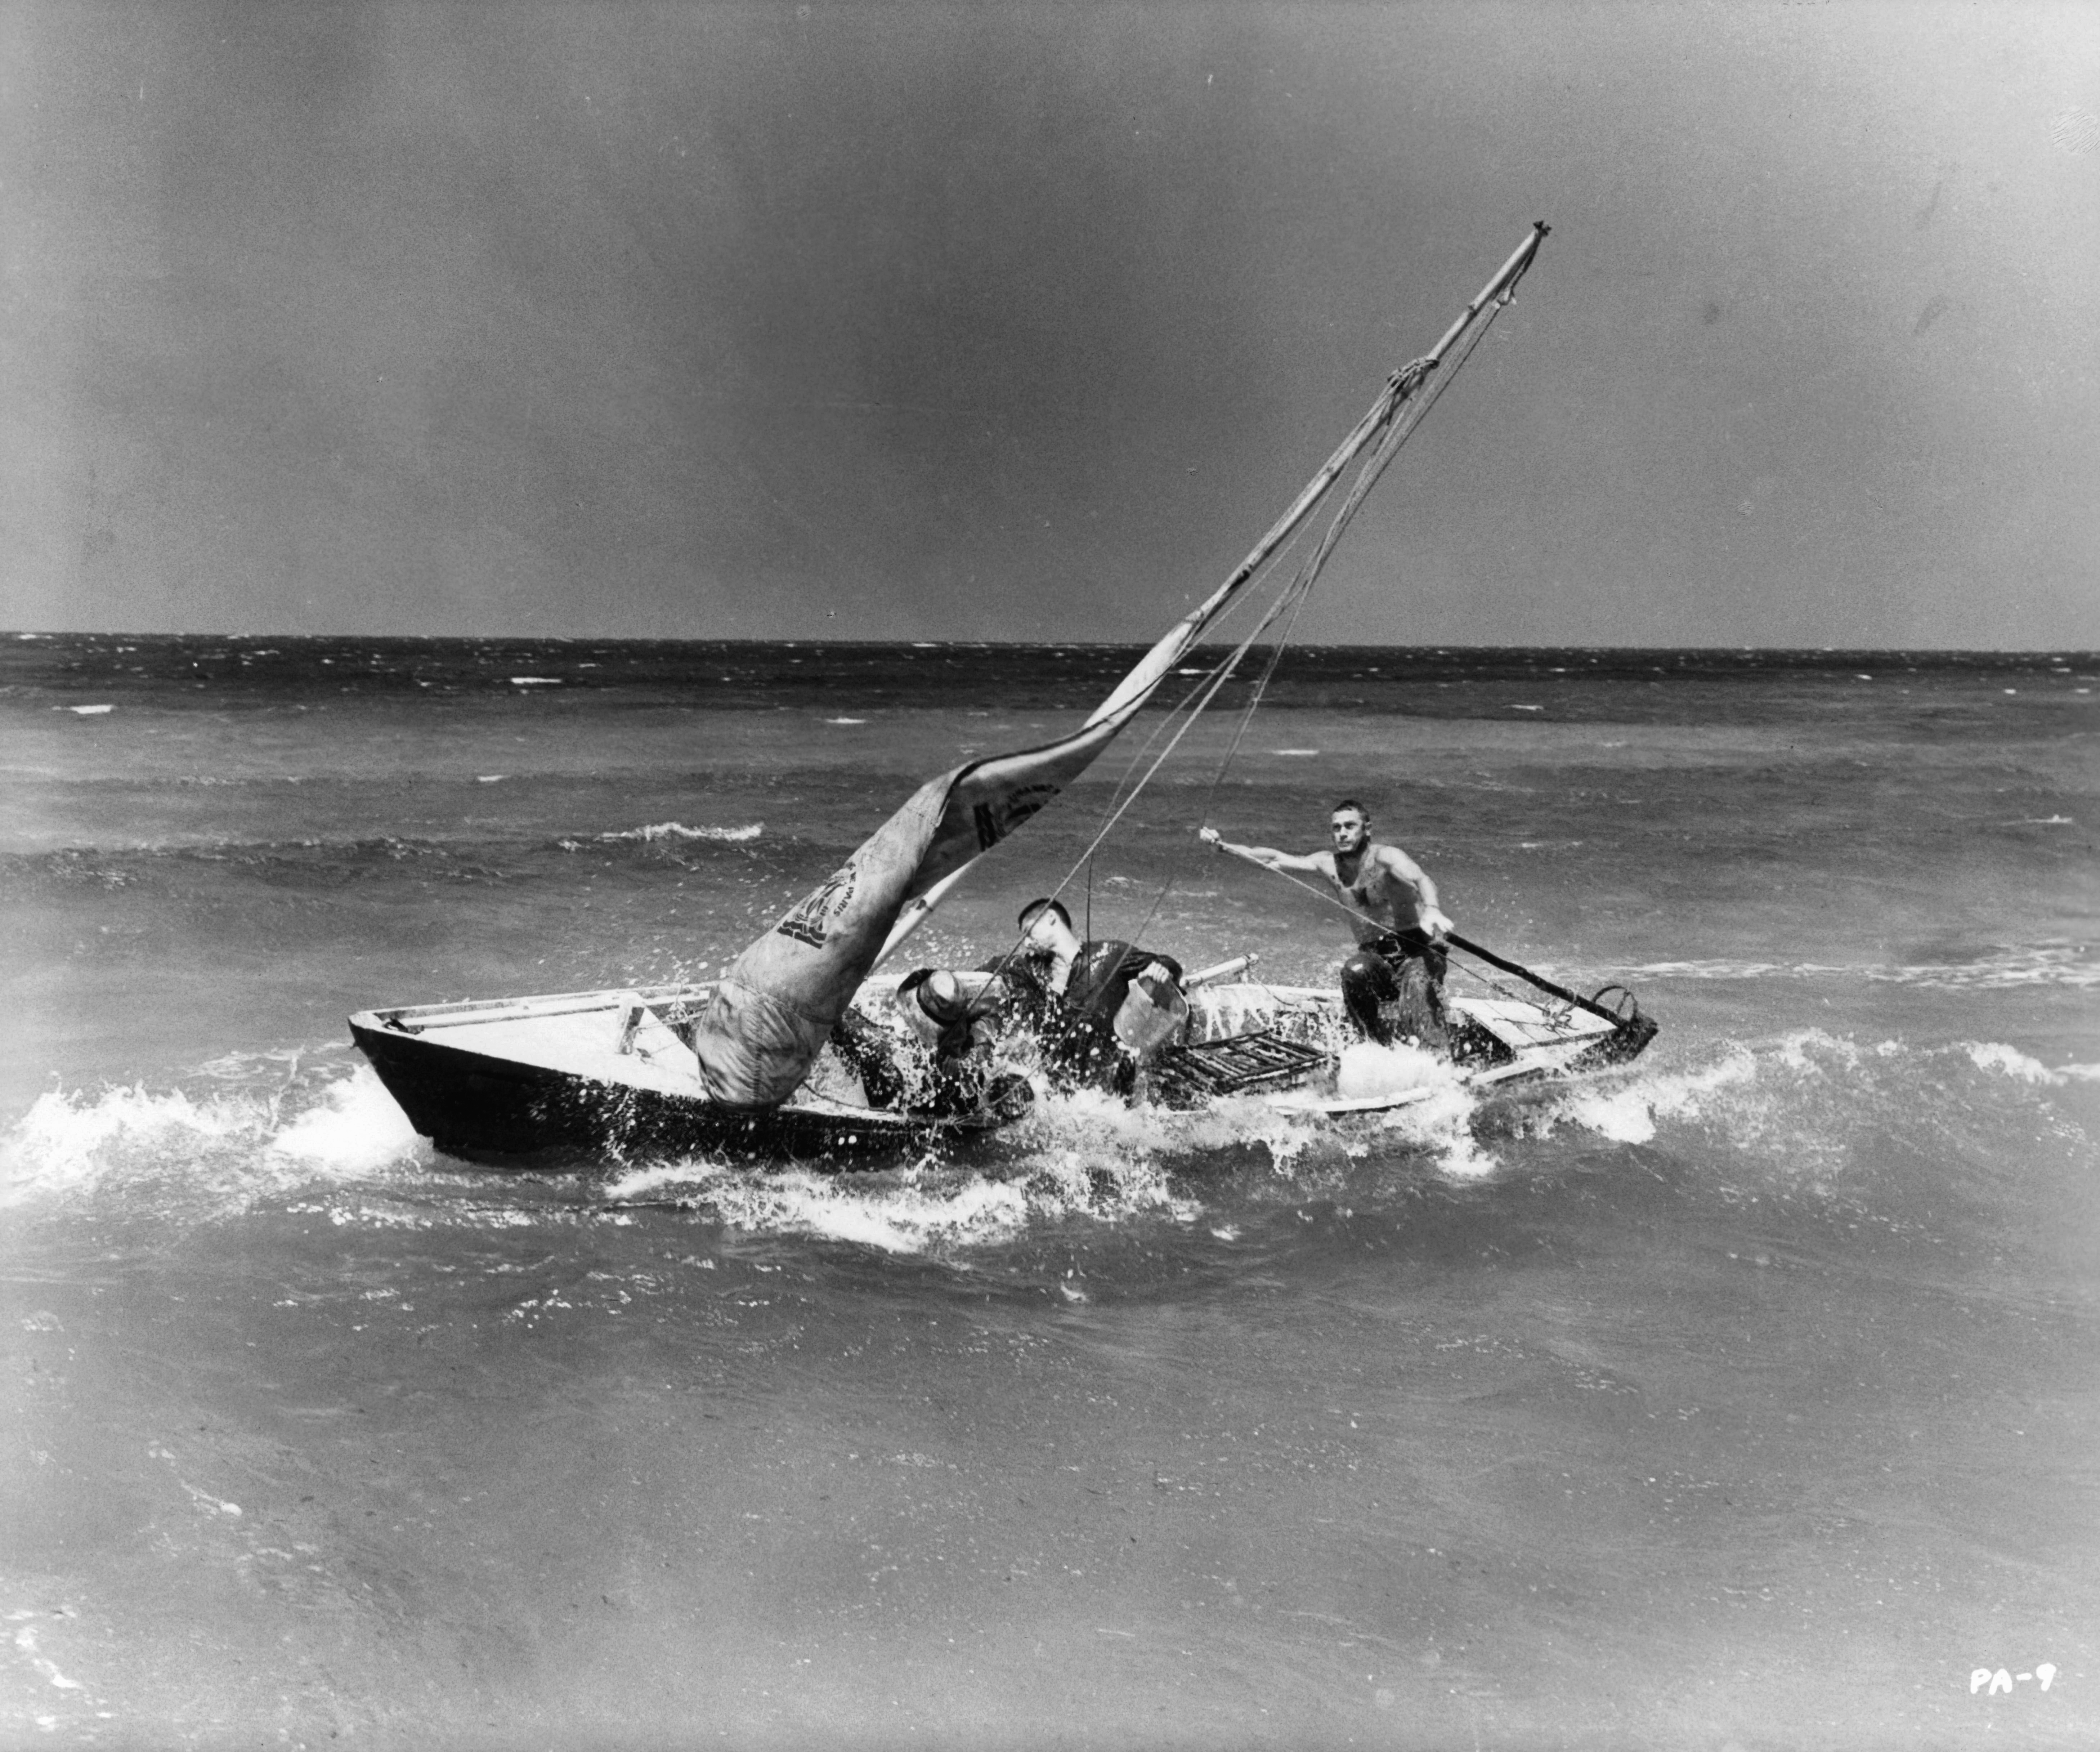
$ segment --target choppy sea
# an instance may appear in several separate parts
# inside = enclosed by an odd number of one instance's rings
[[[1454,1090],[1384,1121],[1292,1122],[1246,1104],[1169,1118],[1068,1098],[975,1152],[845,1179],[712,1160],[505,1176],[434,1154],[349,1048],[343,1017],[366,1007],[709,976],[937,770],[1073,726],[1136,654],[1100,648],[7,636],[0,645],[0,899],[7,926],[0,1125],[2,1743],[138,1746],[955,1745],[1846,1748],[2100,1745],[2100,656],[1351,649],[1295,651],[1244,725],[1225,695],[1067,892],[1100,936],[1135,936],[1193,966],[1246,951],[1277,981],[1324,980],[1343,938],[1311,896],[1199,850],[1193,831],[1311,850],[1344,794],[1432,871],[1462,932],[1571,983],[1630,983],[1663,1032],[1623,1074],[1485,1105]],[[923,960],[972,962],[1005,946],[1014,908],[1072,870],[1152,718],[1069,796],[983,861],[924,933]]]

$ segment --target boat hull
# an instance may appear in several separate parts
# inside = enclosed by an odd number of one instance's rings
[[[519,1001],[479,1030],[461,1005],[360,1013],[349,1021],[352,1039],[416,1129],[443,1153],[485,1166],[536,1168],[589,1160],[670,1160],[723,1154],[743,1162],[797,1163],[840,1170],[880,1167],[918,1149],[997,1129],[1026,1107],[1020,1091],[990,1110],[953,1118],[893,1113],[811,1097],[767,1110],[736,1110],[710,1101],[697,1088],[655,1086],[607,1071],[541,1061],[552,1054],[482,1049],[464,1043],[501,1025],[535,1022],[534,1006],[565,1022],[571,1036],[588,1027],[611,1037],[625,1026],[621,1013],[630,993]]]

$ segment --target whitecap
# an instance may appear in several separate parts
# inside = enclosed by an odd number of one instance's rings
[[[235,1088],[203,1096],[138,1084],[93,1091],[48,1090],[0,1138],[0,1209],[116,1195],[196,1218],[245,1209],[259,1196],[285,1192],[322,1173],[355,1180],[418,1158],[421,1144],[371,1070],[362,1066],[322,1086],[314,1105],[287,1116],[288,1090]],[[216,1080],[224,1080],[227,1061],[203,1069]]]
[[[1801,969],[1777,962],[1723,960],[1701,960],[1659,962],[1631,966],[1626,970],[1628,977],[1723,980],[1751,978],[1798,973]]]
[[[1002,1243],[1042,1223],[1079,1218],[1110,1225],[1145,1213],[1190,1225],[1203,1215],[1201,1203],[1172,1187],[1167,1160],[1266,1145],[1277,1172],[1287,1174],[1292,1158],[1320,1133],[1251,1099],[1229,1101],[1189,1113],[1136,1105],[1093,1090],[1060,1092],[1041,1088],[1031,1114],[1005,1136],[1026,1151],[1026,1166],[990,1175],[947,1167],[930,1158],[901,1172],[838,1176],[799,1169],[753,1175],[747,1165],[704,1161],[635,1167],[608,1182],[604,1190],[612,1203],[673,1202],[736,1229],[810,1236],[893,1254],[938,1256],[961,1264],[973,1251]]]
[[[1644,1093],[1636,1089],[1621,1088],[1610,1091],[1583,1089],[1568,1097],[1563,1110],[1573,1123],[1612,1141],[1628,1144],[1643,1144],[1653,1141],[1657,1130],[1654,1109]]]
[[[1670,1126],[1693,1127],[1751,1156],[1788,1183],[1824,1183],[1851,1168],[1866,1138],[1912,1124],[1935,1129],[1971,1125],[1974,1094],[1956,1088],[1948,1061],[1965,1060],[1977,1070],[2019,1087],[2005,1098],[2023,1103],[2073,1080],[2100,1080],[2100,1066],[2050,1066],[2004,1043],[1971,1041],[1925,1046],[1894,1039],[1868,1043],[1808,1028],[1772,1039],[1723,1044],[1705,1062],[1688,1067],[1647,1064],[1564,1088],[1525,1115],[1524,1132],[1542,1136],[1561,1124],[1573,1125],[1620,1144],[1645,1145]]]
[[[14,1207],[33,1199],[91,1190],[122,1154],[259,1139],[267,1129],[267,1114],[252,1101],[236,1097],[194,1101],[180,1091],[152,1092],[140,1085],[100,1092],[51,1090],[42,1093],[0,1141],[0,1207]]]
[[[758,1233],[796,1234],[854,1244],[893,1254],[915,1254],[1004,1239],[1025,1227],[1030,1211],[1029,1195],[1018,1185],[973,1176],[955,1186],[929,1185],[915,1174],[886,1185],[798,1169],[757,1176],[740,1167],[685,1163],[635,1171],[610,1182],[606,1191],[615,1202],[670,1197],[692,1206],[730,1228]]]
[[[1647,1143],[1656,1136],[1659,1120],[1701,1119],[1719,1103],[1735,1101],[1758,1079],[1759,1064],[1756,1053],[1740,1043],[1730,1043],[1711,1062],[1684,1070],[1662,1070],[1652,1066],[1613,1085],[1575,1084],[1560,1095],[1533,1120],[1536,1128],[1546,1132],[1563,1120],[1620,1143]]]
[[[511,685],[518,686],[557,686],[562,685],[559,678],[531,676],[514,676],[509,678]]]
[[[1862,1057],[1860,1047],[1850,1037],[1833,1035],[1821,1028],[1811,1026],[1794,1030],[1780,1037],[1775,1046],[1776,1057],[1790,1070],[1821,1075],[1824,1070],[1822,1058],[1836,1058],[1841,1069],[1855,1069]]]
[[[704,826],[695,827],[673,820],[629,830],[604,833],[595,836],[600,842],[650,841],[668,839],[739,843],[754,841],[762,834],[763,823],[752,823],[734,827]]]
[[[2061,1075],[2026,1053],[2001,1042],[1963,1042],[1963,1049],[1979,1070],[1994,1072],[2031,1083],[2047,1083],[2058,1081]]]
[[[1423,1100],[1383,1115],[1382,1129],[1432,1154],[1438,1171],[1448,1179],[1465,1181],[1486,1179],[1502,1168],[1501,1160],[1484,1145],[1473,1125],[1478,1110],[1476,1099],[1462,1085],[1452,1082]]]

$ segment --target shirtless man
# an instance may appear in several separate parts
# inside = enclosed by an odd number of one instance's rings
[[[1387,1045],[1400,1035],[1433,1050],[1449,1050],[1440,989],[1449,959],[1443,942],[1453,926],[1439,907],[1436,885],[1404,850],[1371,841],[1370,818],[1360,802],[1345,798],[1332,810],[1332,850],[1299,855],[1224,841],[1212,827],[1199,830],[1203,842],[1277,870],[1308,872],[1326,878],[1349,910],[1358,948],[1342,966],[1340,978],[1345,1006],[1351,1018],[1369,1038]]]

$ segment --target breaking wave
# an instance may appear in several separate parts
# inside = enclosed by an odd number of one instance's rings
[[[2005,1043],[1970,1041],[1925,1046],[1890,1039],[1868,1044],[1811,1027],[1759,1042],[1727,1042],[1701,1062],[1690,1066],[1646,1065],[1560,1091],[1529,1117],[1528,1130],[1538,1136],[1569,1125],[1621,1145],[1710,1143],[1761,1160],[1785,1180],[1834,1176],[1890,1140],[1934,1133],[1941,1141],[1968,1142],[1979,1159],[1992,1156],[2010,1119],[2042,1118],[2067,1138],[2076,1134],[2068,1120],[2035,1110],[2047,1089],[2095,1079],[2100,1067],[2077,1064],[2053,1068]]]
[[[1342,1119],[1283,1113],[1253,1097],[1226,1098],[1193,1111],[1132,1105],[1097,1092],[1039,1092],[1034,1110],[995,1145],[1005,1159],[987,1165],[949,1163],[933,1155],[892,1172],[827,1175],[801,1169],[756,1175],[730,1163],[691,1162],[638,1167],[618,1173],[602,1189],[613,1206],[673,1205],[750,1233],[792,1234],[869,1247],[888,1253],[950,1257],[1012,1241],[1042,1225],[1070,1220],[1110,1225],[1144,1216],[1193,1225],[1222,1203],[1300,1196],[1338,1166],[1357,1167],[1398,1155],[1455,1181],[1480,1180],[1501,1165],[1474,1134],[1475,1097],[1453,1082],[1423,1101],[1392,1112]]]
[[[318,1180],[360,1180],[381,1176],[426,1159],[428,1150],[369,1070],[301,1075],[295,1055],[240,1055],[204,1068],[197,1081],[233,1087],[153,1090],[139,1084],[91,1091],[47,1091],[0,1138],[0,1211],[116,1197],[164,1212],[205,1217],[230,1215]],[[261,1082],[275,1071],[276,1087]]]
[[[1130,1107],[1109,1097],[1082,1091],[1070,1095],[1041,1093],[1032,1114],[1002,1140],[1004,1159],[985,1168],[945,1163],[936,1154],[891,1172],[827,1175],[798,1168],[757,1176],[728,1163],[691,1162],[637,1167],[616,1176],[603,1189],[613,1203],[672,1203],[746,1232],[797,1234],[862,1245],[892,1253],[947,1255],[1013,1239],[1036,1224],[1074,1217],[1108,1223],[1145,1212],[1192,1223],[1202,1211],[1200,1201],[1174,1184],[1174,1165],[1189,1154],[1264,1142],[1285,1161],[1302,1147],[1281,1116],[1268,1110],[1238,1116],[1223,1108],[1194,1115]]]
[[[615,1179],[606,1190],[617,1204],[668,1203],[693,1211],[734,1229],[755,1233],[795,1234],[861,1245],[889,1253],[910,1254],[938,1251],[1012,1237],[1044,1207],[1044,1201],[1019,1184],[973,1176],[957,1179],[927,1163],[881,1176],[831,1176],[799,1169],[759,1176],[726,1164],[687,1163],[635,1169]]]
[[[629,841],[651,842],[667,840],[707,841],[729,843],[744,843],[757,840],[763,832],[763,823],[729,827],[713,826],[690,827],[675,821],[667,821],[629,830],[607,832],[594,836],[595,841],[605,843]]]

